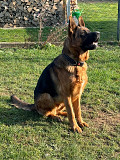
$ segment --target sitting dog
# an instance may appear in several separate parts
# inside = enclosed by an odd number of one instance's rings
[[[81,110],[80,103],[81,95],[86,85],[88,80],[86,72],[87,70],[87,65],[85,61],[88,60],[89,56],[89,51],[87,50],[91,50],[96,49],[98,42],[99,37],[100,39],[100,33],[98,32],[90,32],[90,30],[89,29],[85,27],[85,24],[82,17],[80,16],[78,20],[79,21],[78,26],[76,24],[71,16],[69,18],[68,32],[68,36],[65,41],[63,49],[61,54],[53,60],[53,62],[46,67],[42,73],[39,79],[36,87],[34,91],[34,104],[29,104],[22,101],[14,95],[11,96],[12,102],[17,108],[21,108],[25,110],[31,110],[29,111],[35,110],[40,114],[42,115],[49,116],[56,119],[61,120],[60,114],[62,116],[67,116],[69,120],[69,122],[73,130],[73,131],[77,131],[79,133],[83,132],[82,131],[81,127],[87,126],[88,128],[88,123],[84,122],[81,116]],[[64,111],[66,108],[66,112]]]

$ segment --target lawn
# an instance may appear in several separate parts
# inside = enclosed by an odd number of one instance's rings
[[[73,133],[70,128],[69,123],[67,118],[64,118],[62,123],[41,116],[35,112],[24,111],[17,109],[11,105],[10,96],[11,94],[15,94],[20,98],[26,102],[33,103],[33,93],[38,79],[43,70],[54,58],[62,52],[62,47],[57,47],[53,45],[47,45],[42,49],[37,48],[25,49],[19,49],[15,48],[11,49],[0,49],[0,70],[1,74],[0,79],[1,84],[0,87],[0,142],[0,160],[75,160],[120,160],[120,83],[120,47],[116,41],[117,8],[117,3],[100,3],[80,3],[79,6],[84,9],[83,17],[87,27],[93,30],[99,30],[101,33],[101,39],[100,46],[95,50],[90,52],[90,58],[87,62],[88,66],[88,72],[89,81],[82,96],[81,102],[83,119],[89,124],[89,128],[84,128],[82,134]],[[20,42],[25,41],[25,36],[27,41],[37,41],[38,29],[24,29],[8,30],[0,29],[0,41],[9,42],[18,41]],[[111,45],[103,42],[104,41],[114,41]],[[48,28],[43,32],[48,35]]]
[[[64,160],[99,160],[118,160],[120,157],[120,122],[119,124],[120,116],[120,77],[119,78],[120,70],[119,65],[120,59],[119,54],[119,47],[116,43],[115,45],[103,45],[96,50],[90,52],[90,58],[88,61],[88,70],[89,82],[82,96],[82,113],[84,120],[88,123],[90,127],[84,129],[82,134],[73,133],[70,128],[69,123],[67,118],[63,119],[62,123],[51,120],[41,116],[34,112],[30,112],[16,109],[11,105],[10,98],[10,94],[15,94],[26,102],[33,103],[33,92],[38,79],[43,70],[57,55],[61,53],[62,47],[49,46],[41,50],[37,48],[29,49],[0,49],[0,68],[1,72],[0,83],[1,81],[0,95],[1,99],[0,104],[0,114],[1,112],[0,121],[0,159],[29,160],[31,159],[36,160],[55,160],[59,159]]]
[[[39,28],[18,28],[14,29],[12,28],[8,29],[4,29],[0,28],[0,42],[36,42],[38,41],[39,33]],[[45,27],[44,29],[43,27],[42,40],[46,40],[46,39],[50,32],[51,27]]]

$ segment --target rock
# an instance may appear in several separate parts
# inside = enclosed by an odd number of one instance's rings
[[[28,1],[26,5],[29,6],[30,6],[31,3],[29,2]]]
[[[32,8],[30,6],[28,9],[28,12],[31,12],[32,10]]]
[[[24,20],[27,21],[28,19],[28,18],[24,16]]]
[[[15,19],[14,22],[14,24],[19,24],[19,19]]]
[[[5,17],[10,17],[10,13],[8,12],[6,12],[5,15]]]
[[[24,10],[23,6],[18,6],[19,10],[23,11]]]
[[[2,4],[3,7],[8,6],[8,3],[5,1],[3,1]]]
[[[59,9],[54,5],[53,8],[55,10]]]
[[[6,23],[3,28],[9,28],[9,24],[7,23]]]
[[[29,2],[29,0],[25,0],[25,2]]]
[[[4,15],[1,11],[0,15],[0,19],[2,17],[4,17]]]
[[[14,7],[16,4],[15,0],[13,3]]]
[[[1,17],[0,19],[0,23],[3,23],[4,21]]]
[[[9,7],[5,6],[5,10],[9,9],[7,8]]]
[[[60,1],[58,0],[54,0],[54,3],[58,3]]]

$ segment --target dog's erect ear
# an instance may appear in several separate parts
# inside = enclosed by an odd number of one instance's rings
[[[71,39],[71,35],[75,32],[74,31],[77,26],[72,17],[73,16],[69,16],[69,20],[68,31],[68,35]]]
[[[78,19],[78,26],[83,27],[81,26],[85,27],[85,24],[81,15]]]

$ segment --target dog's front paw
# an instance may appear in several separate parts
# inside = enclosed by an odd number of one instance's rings
[[[75,125],[72,127],[74,132],[82,133],[82,129],[77,125]]]
[[[78,125],[82,128],[86,126],[87,127],[89,127],[89,125],[85,122],[84,121],[80,122],[78,120]]]

